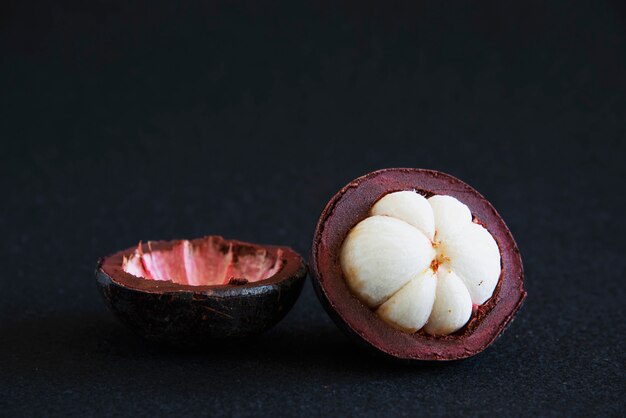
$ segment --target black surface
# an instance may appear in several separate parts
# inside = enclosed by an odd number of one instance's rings
[[[415,5],[311,2],[307,7],[290,2],[247,4],[164,5],[105,2],[2,2],[0,15],[1,215],[0,266],[0,415],[290,415],[483,415],[624,416],[625,356],[624,166],[626,126],[626,12],[623,2],[497,2]],[[115,321],[99,298],[92,273],[98,257],[144,240],[219,234],[244,240],[290,245],[306,254],[318,215],[329,198],[348,181],[371,170],[391,166],[425,167],[449,172],[474,186],[495,205],[515,236],[525,261],[528,300],[510,329],[491,347],[477,357],[459,363],[412,366],[373,358],[348,341],[327,318],[308,284],[291,314],[267,334],[247,346],[208,349],[197,354],[160,350],[141,341]]]

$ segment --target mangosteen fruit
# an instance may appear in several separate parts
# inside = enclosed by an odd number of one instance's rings
[[[208,236],[200,239],[147,242],[101,259],[96,267],[96,282],[107,304],[119,319],[138,334],[151,341],[168,343],[178,346],[194,346],[209,340],[246,337],[261,333],[279,322],[293,306],[301,291],[307,272],[307,267],[301,256],[288,247],[261,245],[225,239],[219,236]]]
[[[332,198],[323,211],[317,225],[312,248],[311,262],[316,292],[329,314],[341,328],[361,342],[393,357],[410,360],[457,360],[472,356],[482,351],[494,341],[511,321],[525,298],[522,261],[516,244],[507,226],[491,204],[473,188],[453,176],[432,170],[401,168],[393,168],[372,172],[349,183]]]

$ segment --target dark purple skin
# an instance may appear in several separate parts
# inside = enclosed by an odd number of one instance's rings
[[[432,170],[401,168],[393,168],[373,172],[354,180],[339,191],[329,202],[320,216],[314,237],[311,256],[313,284],[319,299],[331,317],[344,332],[366,346],[386,355],[402,360],[445,361],[463,359],[480,353],[492,343],[510,323],[525,299],[523,266],[518,248],[510,232],[502,219],[490,203],[473,188],[452,176]],[[475,221],[486,227],[498,244],[501,256],[502,272],[493,295],[484,305],[475,308],[468,324],[456,333],[445,336],[432,336],[420,331],[414,334],[406,333],[389,326],[352,294],[345,282],[339,261],[340,248],[349,231],[359,222],[367,217],[372,206],[386,194],[404,190],[415,190],[426,197],[434,195],[451,195],[469,207]]]
[[[288,247],[265,246],[234,241],[228,241],[243,248],[263,248],[269,251],[281,248],[284,265],[276,274],[264,280],[249,283],[239,278],[231,279],[229,285],[192,286],[163,281],[148,280],[131,275],[121,270],[122,258],[133,253],[137,247],[130,248],[99,260],[96,269],[96,282],[106,303],[115,315],[135,333],[152,342],[164,343],[181,347],[192,347],[211,341],[250,337],[264,332],[280,321],[292,307],[300,294],[307,272],[307,267],[302,257]],[[164,249],[168,246],[168,242],[154,243]]]

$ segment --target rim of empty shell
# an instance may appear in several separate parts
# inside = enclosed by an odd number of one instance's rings
[[[404,168],[378,170],[356,179],[344,187],[331,199],[322,213],[316,229],[312,254],[312,263],[321,293],[331,309],[349,329],[380,350],[397,357],[423,359],[457,359],[467,357],[480,352],[494,340],[519,308],[525,296],[523,285],[523,269],[520,256],[515,241],[501,218],[490,203],[475,190],[455,177],[432,170]],[[500,251],[502,268],[497,286],[489,300],[474,310],[468,323],[457,332],[449,335],[430,336],[421,330],[415,333],[407,333],[399,330],[386,323],[352,293],[344,279],[339,259],[340,249],[350,230],[370,215],[370,211],[376,202],[386,195],[396,191],[416,191],[428,198],[433,195],[450,195],[469,207],[473,218],[477,218],[494,238]]]
[[[123,250],[102,259],[99,263],[99,268],[115,282],[125,287],[142,291],[158,293],[184,291],[197,293],[206,290],[258,287],[277,283],[289,278],[302,276],[305,269],[304,260],[295,251],[288,247],[257,244],[224,238],[220,236],[206,236],[201,238],[189,240],[151,241]],[[221,277],[208,277],[207,274],[221,274]],[[140,262],[133,266],[132,260]],[[146,272],[151,277],[144,277]]]

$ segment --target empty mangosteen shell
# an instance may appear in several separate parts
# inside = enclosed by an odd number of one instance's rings
[[[483,351],[503,332],[521,306],[525,297],[523,267],[519,250],[507,226],[492,205],[476,190],[453,176],[433,170],[406,168],[392,168],[375,171],[354,180],[344,187],[328,202],[319,219],[314,236],[311,254],[312,282],[317,295],[329,315],[342,330],[363,345],[398,359],[432,361],[465,359]],[[484,304],[474,309],[468,324],[456,333],[445,336],[431,336],[422,331],[413,334],[405,333],[390,326],[352,294],[344,280],[339,259],[340,249],[347,234],[355,225],[367,217],[372,206],[387,193],[412,189],[427,197],[434,195],[451,195],[468,206],[475,220],[485,227],[495,239],[500,250],[502,269],[498,284],[491,298]]]
[[[308,268],[302,257],[289,247],[253,244],[234,240],[225,240],[235,248],[260,248],[270,251],[282,250],[283,267],[275,274],[264,280],[247,283],[243,280],[231,280],[231,284],[198,286],[179,284],[168,281],[149,280],[131,275],[122,269],[123,258],[134,253],[138,247],[132,247],[99,260],[95,272],[96,283],[106,303],[117,318],[137,334],[150,341],[181,347],[192,347],[219,340],[243,338],[260,334],[278,323],[294,305],[302,289]],[[180,241],[154,241],[149,243],[152,250],[167,250]],[[147,253],[150,249],[146,243],[141,248]]]

